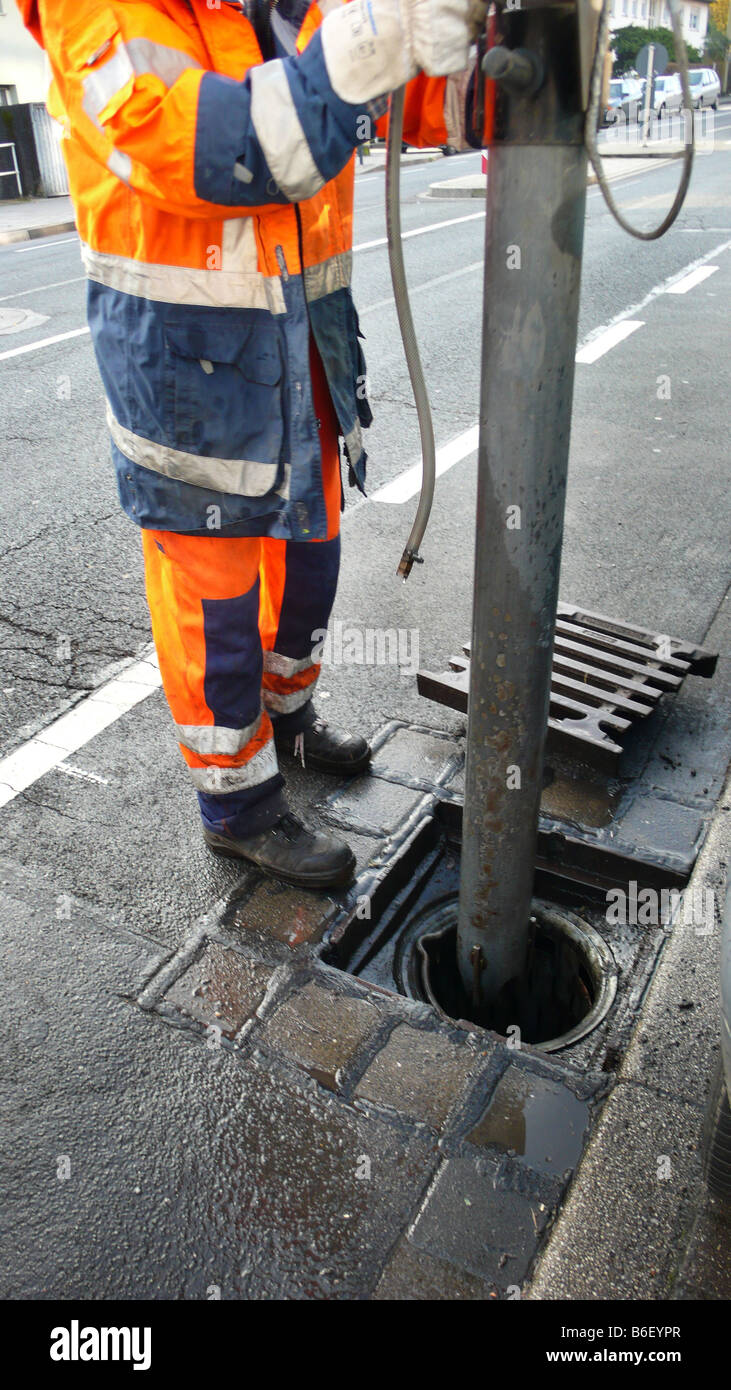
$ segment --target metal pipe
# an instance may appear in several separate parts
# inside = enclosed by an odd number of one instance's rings
[[[563,530],[586,193],[586,153],[583,145],[580,73],[570,62],[578,47],[567,6],[532,11],[519,17],[514,37],[529,50],[561,56],[561,73],[548,73],[538,97],[497,89],[496,138],[491,141],[488,182],[476,546],[469,719],[458,935],[458,965],[464,985],[487,1009],[523,970],[527,949]]]
[[[433,501],[436,476],[436,451],[432,416],[408,294],[401,231],[400,194],[400,169],[405,93],[405,88],[401,87],[392,94],[390,99],[386,170],[386,217],[389,264],[400,331],[417,412],[422,452],[422,481],[416,515],[396,573],[406,581],[414,564],[423,562],[419,550],[428,522]]]

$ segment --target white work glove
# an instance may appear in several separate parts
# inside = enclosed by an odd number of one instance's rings
[[[342,100],[356,104],[392,91],[411,79],[421,69],[432,77],[462,71],[467,65],[471,39],[483,22],[487,6],[482,0],[353,0],[326,15],[321,29],[324,57],[331,86]]]

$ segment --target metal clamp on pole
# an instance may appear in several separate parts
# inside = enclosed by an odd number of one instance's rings
[[[482,72],[489,79],[502,82],[508,90],[530,94],[538,90],[543,80],[543,66],[537,55],[520,48],[512,50],[499,46],[487,50],[482,63]]]

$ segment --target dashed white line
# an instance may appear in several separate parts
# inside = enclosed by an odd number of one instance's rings
[[[414,286],[410,286],[409,291],[410,298],[419,293],[435,287],[476,271],[482,271],[485,262],[480,260],[433,278]],[[396,300],[391,296],[360,308],[359,313],[360,317],[367,313],[394,305]]]
[[[643,326],[644,321],[630,317],[664,292],[685,292],[682,288],[674,291],[673,287],[687,285],[706,263],[731,247],[731,240],[714,249],[684,269],[655,286],[637,305],[630,306],[605,325],[591,332],[578,349],[575,361],[580,364],[592,364],[612,348]],[[369,500],[393,504],[405,502],[418,492],[421,481],[421,462],[416,462],[374,493]],[[450,441],[437,451],[437,477],[476,450],[479,430],[476,425]],[[708,274],[718,268],[707,267]],[[705,271],[699,279],[707,278]]]
[[[575,362],[589,364],[594,362],[619,343],[643,326],[643,321],[624,319],[592,337],[590,342],[577,351]]]
[[[89,334],[90,330],[87,326],[82,328],[70,331],[40,340],[0,353],[0,361],[8,359],[66,340]]]
[[[2,302],[34,293],[41,292],[55,288],[64,286],[86,280],[87,277],[82,275],[57,282],[32,287],[23,291],[19,291],[6,295],[0,297],[0,302]]]
[[[591,333],[582,345],[580,351],[615,325],[629,319],[634,319],[652,301],[669,290],[699,267],[703,266],[731,248],[731,239],[715,247],[703,256],[698,258],[678,272],[658,283],[638,302],[628,307],[612,318],[609,322]]]
[[[706,265],[696,269],[679,281],[668,287],[667,293],[679,295],[684,294],[698,285],[715,273],[720,268],[716,265]]]
[[[78,237],[74,236],[55,241],[48,239],[42,238],[30,245],[19,248],[13,248],[13,254],[26,254],[34,251],[54,249],[54,247],[78,241]]]
[[[399,504],[408,500],[418,492],[421,484],[421,463],[416,463],[405,470],[395,478],[372,494],[371,501],[392,504]],[[479,426],[475,425],[450,441],[436,451],[436,475],[440,476],[458,462],[467,457],[478,448]]]
[[[445,228],[477,220],[486,216],[486,211],[482,210],[475,213],[459,217],[436,222],[404,232],[401,237],[404,240],[436,231]],[[353,246],[353,253],[382,246],[387,244],[387,238],[383,237]]]

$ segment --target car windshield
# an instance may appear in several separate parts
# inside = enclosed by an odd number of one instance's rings
[[[622,95],[622,83],[619,81],[610,81],[610,97],[618,97]]]
[[[690,83],[694,85],[702,82],[703,75],[702,71],[689,72],[689,79]]]
[[[664,90],[666,85],[666,79],[662,78],[658,78],[656,81],[656,90]]]

